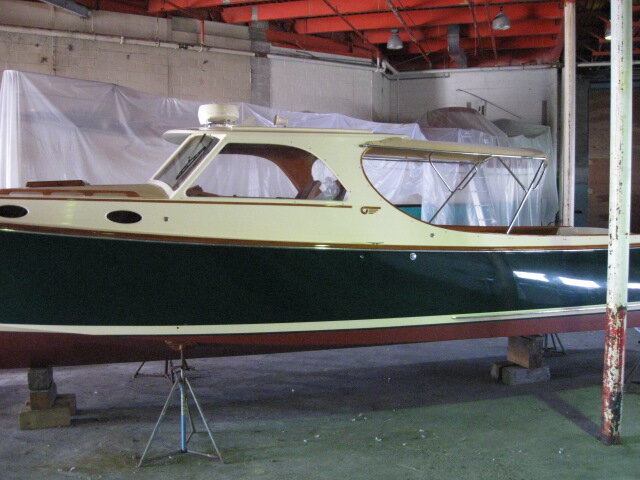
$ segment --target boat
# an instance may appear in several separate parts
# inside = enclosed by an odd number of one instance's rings
[[[414,140],[405,137],[364,131],[237,126],[233,109],[226,106],[204,106],[200,112],[202,127],[168,131],[164,138],[180,145],[146,184],[90,185],[81,180],[29,181],[25,187],[0,189],[0,247],[3,259],[0,280],[0,368],[8,368],[164,359],[171,355],[167,345],[190,345],[189,356],[217,356],[592,330],[604,328],[608,235],[605,229],[547,226],[517,226],[517,216],[544,174],[546,156],[534,150]],[[508,225],[440,225],[436,219],[482,169],[500,169],[515,180],[522,193]],[[372,183],[368,169],[386,162],[408,162],[428,169],[447,186],[447,193],[430,207],[423,203],[409,207],[423,210],[419,215],[385,197]],[[632,235],[628,317],[632,326],[638,324],[640,303],[640,236]],[[457,172],[453,184],[446,170]],[[523,162],[530,174],[520,175]]]

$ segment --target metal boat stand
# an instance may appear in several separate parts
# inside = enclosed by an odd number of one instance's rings
[[[558,334],[555,333],[551,334],[545,334],[543,342],[543,351],[545,355],[554,356],[566,355],[566,351],[562,342]]]
[[[158,419],[155,425],[141,457],[138,463],[137,467],[142,466],[151,445],[164,419],[174,394],[178,389],[180,400],[180,448],[178,453],[199,455],[212,459],[216,459],[223,463],[223,459],[217,446],[197,398],[191,385],[185,373],[188,368],[184,355],[184,345],[179,345],[178,348],[180,352],[180,366],[177,370],[177,375]],[[213,449],[213,453],[206,453],[188,449],[188,445],[194,433],[205,433],[203,432],[197,432],[190,410],[188,402],[188,395],[189,393],[197,409],[207,435],[211,442]]]
[[[631,384],[636,384],[634,385],[640,384],[640,380],[634,378],[639,370],[640,368],[640,357],[639,355],[636,361],[626,374],[623,386],[623,391],[626,393],[638,393],[635,391],[630,391]]]
[[[141,372],[147,360],[141,362],[141,363],[136,370],[132,378],[145,377],[149,377],[166,378],[173,382],[174,380],[174,368],[172,360],[168,359],[164,359],[164,373],[145,373]]]
[[[175,374],[176,370],[182,369],[187,370],[195,370],[195,368],[188,365],[185,359],[184,366],[176,367],[173,365],[173,361],[170,359],[164,359],[164,373],[145,373],[141,371],[145,364],[146,360],[141,362],[132,377],[132,378],[145,377],[165,378],[169,380],[173,383],[175,380]]]

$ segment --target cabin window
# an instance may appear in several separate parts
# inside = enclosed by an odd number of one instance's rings
[[[186,143],[184,143],[174,158],[155,178],[165,183],[173,189],[177,189],[193,170],[212,150],[217,143],[219,139],[206,135],[201,135],[190,138]]]
[[[344,200],[346,196],[346,189],[323,161],[307,151],[291,146],[267,144],[239,144],[233,143],[225,146],[187,190],[187,196],[265,198],[274,198],[308,200]]]

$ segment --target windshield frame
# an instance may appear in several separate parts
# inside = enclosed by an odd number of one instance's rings
[[[151,181],[160,183],[167,186],[173,193],[177,192],[185,182],[198,168],[221,144],[221,138],[203,132],[199,132],[189,136],[153,176]],[[205,140],[210,143],[204,144]],[[175,174],[175,179],[171,179]],[[182,164],[178,163],[182,160]]]

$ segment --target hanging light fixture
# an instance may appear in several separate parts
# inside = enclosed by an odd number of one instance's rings
[[[509,18],[504,12],[502,7],[500,7],[500,12],[496,16],[492,22],[492,30],[498,30],[502,31],[507,30],[511,28],[511,23]]]
[[[399,50],[403,48],[403,43],[399,35],[399,29],[393,28],[391,30],[391,34],[388,40],[386,45],[387,49],[392,50]]]
[[[607,27],[606,25],[604,36],[605,40],[611,41],[612,37],[611,29],[611,25],[610,21],[608,22],[607,23]]]

